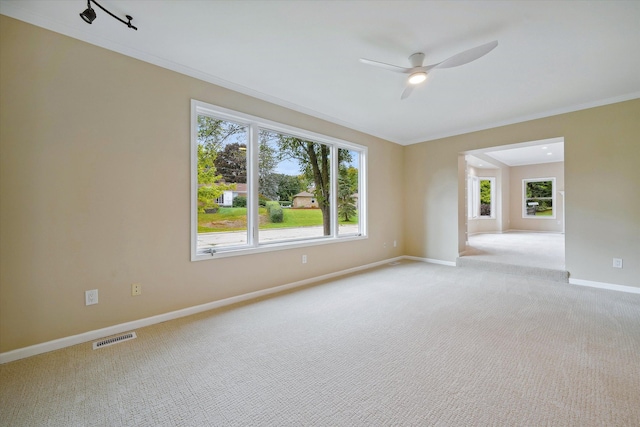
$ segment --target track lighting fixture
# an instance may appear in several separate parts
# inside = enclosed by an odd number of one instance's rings
[[[133,18],[129,15],[125,15],[128,20],[129,21],[125,21],[112,13],[99,4],[96,0],[87,0],[87,9],[78,15],[87,23],[90,24],[96,19],[96,14],[94,10],[91,6],[91,2],[107,13],[114,18],[126,25],[129,28],[136,30],[138,29],[130,23]]]

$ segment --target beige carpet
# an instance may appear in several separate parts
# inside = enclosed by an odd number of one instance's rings
[[[513,231],[502,233],[482,233],[469,236],[463,255],[456,260],[456,265],[460,267],[467,267],[513,274],[525,275],[550,280],[568,282],[569,274],[565,266],[565,249],[564,234],[556,233],[524,232]]]
[[[488,261],[561,270],[565,270],[565,234],[557,233],[525,232],[512,231],[503,233],[482,233],[469,236],[464,255]]]
[[[136,330],[139,338],[94,351],[88,343],[0,366],[0,425],[5,426],[454,426],[470,425],[515,426],[640,426],[640,295],[588,288],[512,275],[404,261],[399,265],[379,268],[289,293]]]

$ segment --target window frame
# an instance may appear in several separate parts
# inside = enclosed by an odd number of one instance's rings
[[[482,220],[492,219],[496,219],[496,213],[495,209],[496,205],[495,200],[496,188],[496,177],[487,177],[483,176],[469,175],[468,182],[467,204],[468,202],[467,218],[471,220],[484,219]],[[491,181],[491,215],[481,215],[481,189],[480,182],[483,181]]]
[[[280,250],[366,239],[368,238],[367,215],[367,169],[368,147],[310,131],[192,99],[190,120],[191,126],[190,157],[190,173],[191,189],[190,206],[191,216],[190,237],[191,261],[197,261]],[[258,173],[259,135],[260,129],[284,134],[330,146],[331,208],[331,235],[311,238],[259,243],[258,198]],[[249,141],[247,143],[247,244],[222,247],[213,251],[198,250],[198,220],[197,199],[198,179],[197,175],[198,115],[206,115],[214,118],[243,124],[248,126]],[[357,203],[359,232],[355,234],[339,234],[337,193],[338,185],[338,148],[354,151],[359,154],[358,171],[358,199]]]
[[[479,181],[477,176],[469,174],[467,182],[467,219],[474,220],[478,218],[479,207],[479,203],[477,199],[479,198]]]
[[[522,219],[548,220],[555,220],[556,218],[557,207],[556,200],[556,177],[546,177],[542,178],[522,178],[522,197],[521,201],[522,213]],[[545,181],[552,181],[552,196],[547,198],[535,197],[538,199],[550,199],[552,202],[552,215],[546,216],[527,215],[527,207],[526,184],[530,182],[542,182]]]

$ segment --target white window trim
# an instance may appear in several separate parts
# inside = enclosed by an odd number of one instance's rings
[[[206,260],[302,247],[312,246],[364,239],[368,239],[367,208],[367,169],[368,147],[309,131],[192,99],[191,104],[191,172],[191,196],[190,200],[191,218],[191,261]],[[262,243],[258,242],[258,204],[249,201],[257,200],[258,180],[258,150],[254,148],[258,145],[260,129],[281,133],[324,144],[331,147],[331,174],[332,178],[331,199],[331,235],[308,239]],[[249,126],[249,139],[247,150],[248,193],[247,216],[247,244],[220,248],[211,254],[197,249],[198,224],[197,205],[197,132],[198,127],[197,118],[199,114],[209,115],[213,117],[234,122],[240,122]],[[360,156],[358,171],[358,196],[357,206],[359,214],[359,234],[339,235],[337,194],[338,148],[357,151]]]
[[[478,219],[479,207],[478,199],[479,195],[479,181],[477,176],[473,175],[469,175],[467,185],[467,196],[468,210],[467,214],[469,219]]]
[[[526,178],[522,179],[522,196],[521,200],[522,216],[523,219],[544,220],[552,220],[556,219],[557,206],[556,201],[556,177],[546,177],[544,178]],[[533,216],[527,215],[526,206],[526,182],[538,182],[540,181],[552,181],[552,198],[551,196],[553,211],[552,209],[553,214],[549,216]]]
[[[495,177],[486,177],[471,175],[468,178],[468,191],[467,196],[468,210],[467,215],[469,219],[473,220],[480,219],[484,220],[496,218],[496,201],[495,197],[496,179]],[[491,183],[491,216],[481,215],[480,188],[480,181],[484,180],[489,180]]]

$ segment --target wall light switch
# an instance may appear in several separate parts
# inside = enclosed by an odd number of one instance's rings
[[[619,258],[613,258],[613,266],[614,268],[618,268],[622,269],[623,267],[623,259]]]

